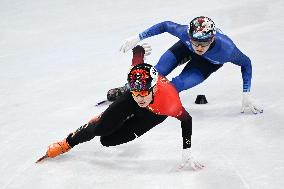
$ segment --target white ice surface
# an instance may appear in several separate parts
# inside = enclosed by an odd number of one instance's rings
[[[143,1],[63,0],[0,0],[0,188],[6,189],[19,188],[70,188],[96,188],[103,189],[114,188],[119,189],[131,188],[140,189],[153,188],[170,189],[174,188],[215,189],[281,189],[284,185],[284,116],[284,91],[283,32],[284,4],[282,0],[242,0],[238,1],[214,0],[193,1],[189,0],[166,1],[160,0]],[[96,102],[104,98],[107,90],[124,84],[131,59],[131,53],[123,54],[117,51],[124,39],[139,32],[156,23],[167,20],[187,24],[192,17],[206,15],[212,18],[223,31],[232,38],[242,51],[251,57],[253,66],[252,95],[264,109],[264,114],[254,115],[248,112],[244,115],[240,113],[242,84],[240,67],[228,63],[201,85],[185,92],[181,93],[181,99],[193,118],[193,149],[196,157],[206,165],[205,169],[199,172],[188,170],[176,173],[175,166],[180,162],[182,145],[179,122],[170,118],[137,140],[121,146],[108,148],[102,147],[97,138],[87,143],[77,146],[68,153],[36,165],[35,160],[45,152],[47,145],[65,137],[96,114],[105,109],[92,107]],[[166,34],[144,40],[152,45],[153,51],[147,62],[153,64],[157,62],[161,54],[171,46],[178,39]],[[206,105],[195,105],[194,101],[197,94],[205,94],[210,103]],[[178,74],[182,68],[178,68],[168,78]]]

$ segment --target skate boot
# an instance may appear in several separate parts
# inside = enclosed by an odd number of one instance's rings
[[[118,98],[124,94],[128,91],[129,91],[129,89],[128,84],[125,84],[124,86],[116,88],[110,89],[107,93],[107,100],[111,101],[112,102],[116,100]]]
[[[39,158],[36,162],[37,163],[43,160],[44,159],[50,157],[48,158],[53,158],[70,150],[71,148],[69,144],[67,142],[65,138],[64,140],[54,143],[48,146],[47,152],[46,153],[43,157]]]
[[[71,148],[69,144],[67,142],[65,138],[64,140],[54,143],[48,146],[47,153],[45,153],[49,156],[47,157],[53,158],[70,150]]]

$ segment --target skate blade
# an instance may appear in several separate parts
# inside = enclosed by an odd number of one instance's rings
[[[47,158],[48,158],[48,155],[45,155],[43,156],[36,161],[35,163],[38,163]]]

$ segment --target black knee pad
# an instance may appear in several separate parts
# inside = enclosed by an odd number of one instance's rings
[[[108,137],[102,136],[101,135],[100,140],[101,144],[106,147],[113,146],[115,145],[111,145],[111,144],[108,139]]]
[[[100,139],[101,144],[106,147],[115,146],[123,143],[124,142],[119,142],[117,141],[112,139],[111,137],[107,136],[101,136]]]
[[[133,134],[124,136],[114,136],[116,135],[102,136],[100,137],[100,141],[102,145],[107,147],[112,146],[120,145],[121,144],[126,143],[135,139],[136,137],[134,133]]]

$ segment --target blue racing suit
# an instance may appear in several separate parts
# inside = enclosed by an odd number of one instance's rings
[[[180,74],[171,81],[179,92],[195,86],[201,83],[210,76],[210,74],[218,70],[224,63],[229,62],[241,66],[242,77],[243,81],[243,92],[250,92],[252,73],[252,67],[250,59],[240,51],[229,37],[225,35],[218,29],[216,33],[214,42],[211,45],[207,52],[200,56],[195,53],[194,52],[188,33],[188,25],[181,25],[170,21],[166,21],[157,24],[139,34],[140,40],[166,32],[179,38],[179,41],[164,53],[155,67],[161,75],[166,76],[179,65],[188,61],[189,61]]]

